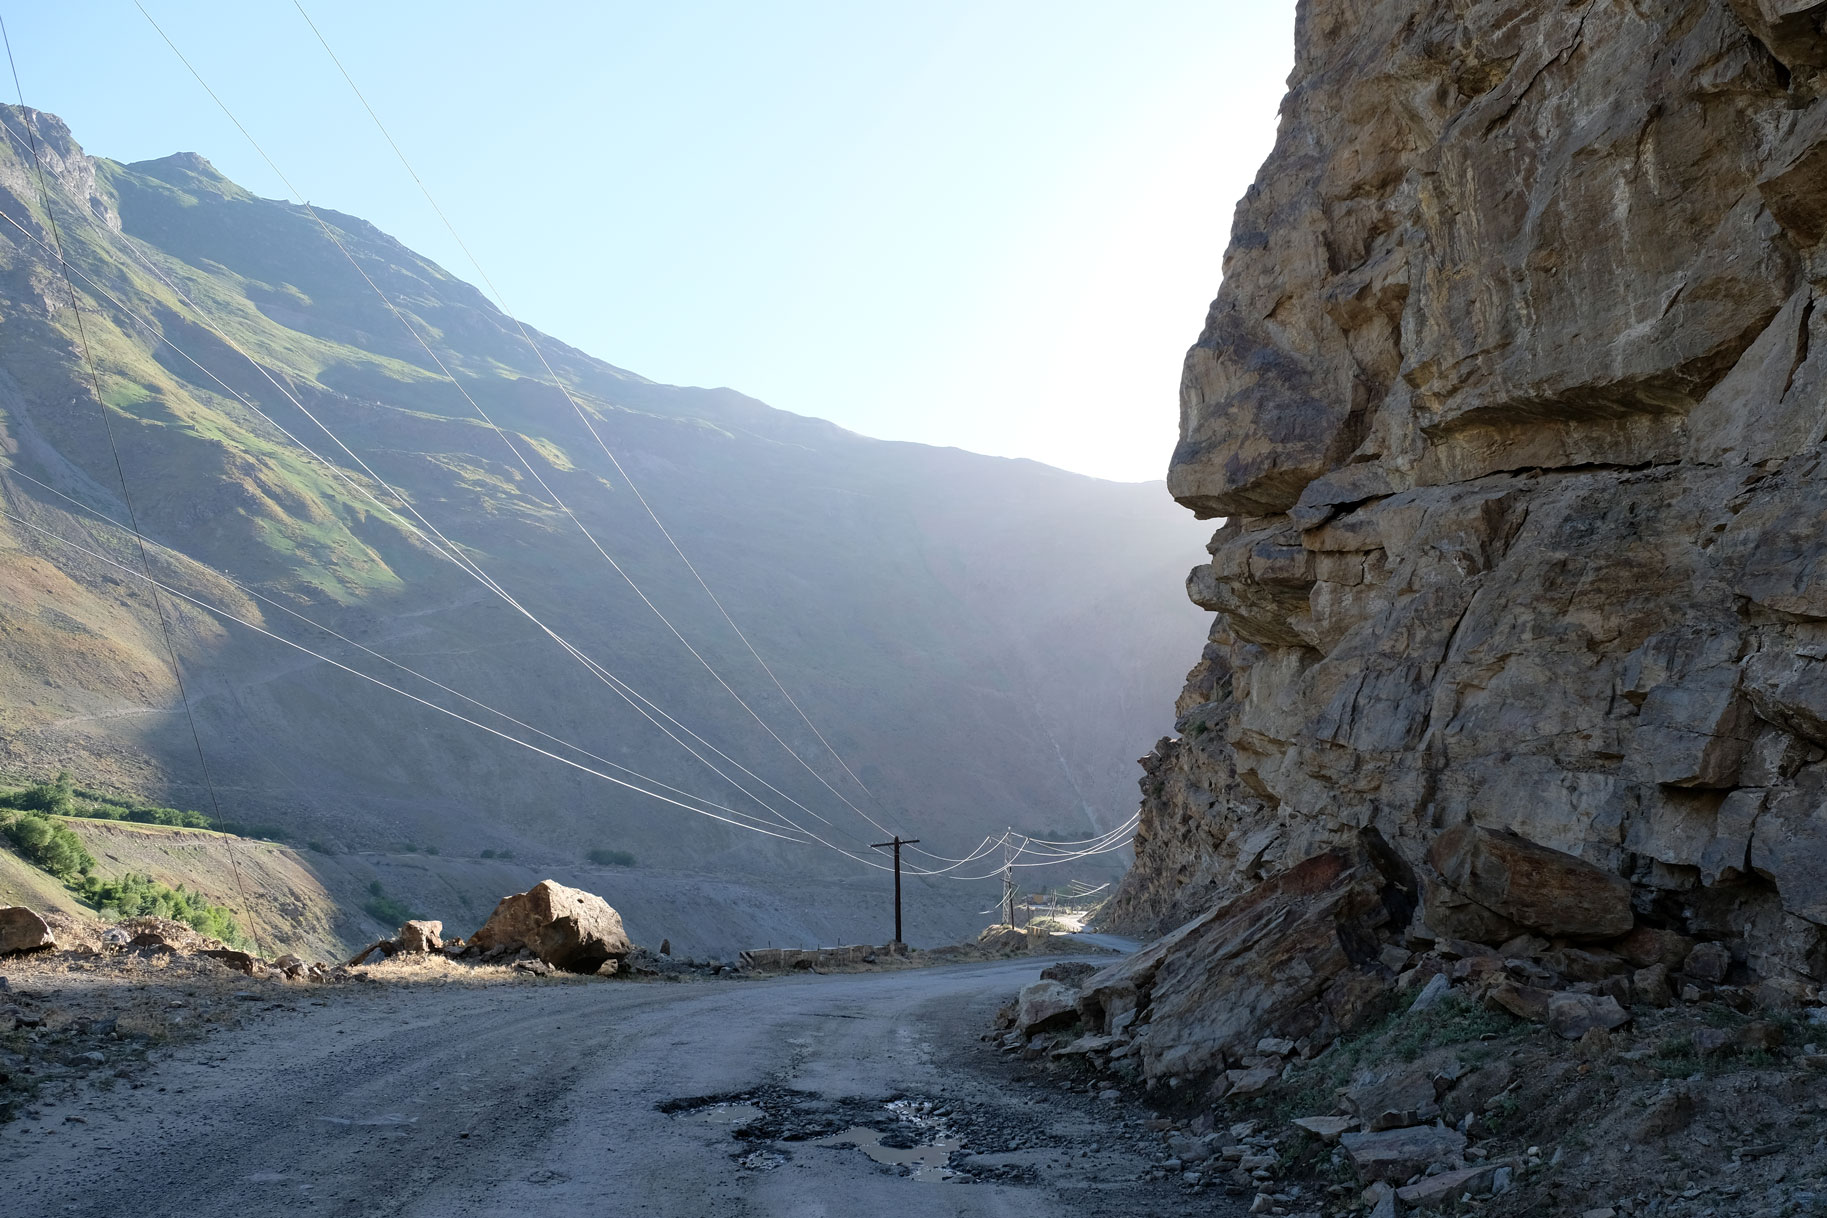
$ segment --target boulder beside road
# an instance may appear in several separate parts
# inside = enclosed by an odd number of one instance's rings
[[[611,960],[618,964],[635,949],[626,935],[620,915],[599,896],[545,880],[526,891],[503,898],[482,928],[469,941],[470,947],[481,951],[526,949],[556,968],[579,974],[594,973]]]
[[[411,920],[400,926],[397,938],[404,952],[422,953],[438,951],[443,947],[442,931],[443,925],[441,921],[431,920]]]
[[[32,910],[22,907],[0,907],[0,956],[56,947],[56,941],[47,923]]]
[[[1043,979],[1025,987],[1020,991],[1017,1002],[1016,1027],[1025,1035],[1069,1024],[1077,1018],[1078,990],[1057,980]]]

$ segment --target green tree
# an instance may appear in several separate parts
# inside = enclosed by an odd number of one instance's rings
[[[27,812],[8,819],[0,831],[23,858],[46,871],[68,882],[75,882],[93,870],[97,862],[77,836],[65,826],[37,812]]]
[[[89,876],[76,888],[83,899],[101,911],[113,913],[117,917],[159,916],[183,922],[202,933],[229,943],[242,943],[246,939],[231,910],[212,904],[201,894],[190,892],[181,884],[174,888],[157,881],[145,874],[129,873],[114,881]]]
[[[17,809],[51,815],[75,815],[77,808],[72,778],[68,771],[61,771],[52,782],[40,783],[6,797],[4,801],[5,806]]]

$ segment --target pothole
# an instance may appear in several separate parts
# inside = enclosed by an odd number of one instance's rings
[[[678,1098],[661,1102],[656,1108],[672,1116],[725,1129],[742,1148],[733,1156],[743,1169],[772,1170],[791,1157],[791,1144],[808,1143],[825,1149],[857,1149],[878,1166],[924,1182],[968,1182],[988,1176],[1010,1183],[1010,1171],[1005,1165],[986,1172],[969,1169],[967,1148],[1001,1145],[1003,1131],[985,1124],[975,1112],[941,1100],[901,1095],[835,1098],[779,1087],[763,1087],[742,1092]]]
[[[852,1145],[880,1164],[907,1168],[910,1178],[934,1182],[951,1180],[959,1174],[948,1166],[952,1155],[961,1148],[957,1139],[944,1139],[928,1144],[896,1145],[894,1134],[862,1126],[857,1126],[814,1144],[828,1149]]]
[[[697,1111],[696,1116],[709,1124],[733,1127],[745,1126],[764,1119],[765,1115],[762,1109],[751,1104],[739,1103],[717,1103]]]

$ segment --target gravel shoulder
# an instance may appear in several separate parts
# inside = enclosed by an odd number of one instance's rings
[[[1049,961],[1027,959],[889,973],[790,977],[764,981],[566,981],[529,978],[487,987],[410,979],[328,987],[274,985],[274,1001],[240,1001],[236,1024],[152,1049],[125,1079],[65,1078],[41,1087],[30,1116],[0,1126],[0,1166],[13,1216],[184,1213],[188,1218],[293,1212],[347,1215],[853,1215],[1157,1215],[1242,1213],[1227,1199],[1145,1179],[1160,1138],[1142,1130],[1150,1111],[1091,1093],[1062,1092],[1034,1063],[1009,1058],[979,1039],[997,1005]]]

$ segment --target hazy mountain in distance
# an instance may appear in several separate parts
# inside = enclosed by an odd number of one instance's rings
[[[361,269],[414,325],[473,401],[466,400],[303,208],[253,196],[191,153],[129,165],[86,156],[55,116],[0,107],[0,211],[31,234],[0,220],[0,497],[9,513],[138,571],[132,538],[53,492],[121,521],[127,510],[56,262],[24,141],[37,135],[70,264],[100,287],[79,281],[84,325],[142,531],[184,557],[153,552],[158,577],[267,629],[502,729],[527,734],[294,619],[236,584],[589,752],[728,807],[766,816],[738,784],[850,851],[884,837],[765,734],[594,548],[580,523],[713,667],[820,776],[887,828],[954,856],[1003,826],[1080,839],[1123,821],[1137,806],[1134,760],[1171,726],[1167,710],[1207,622],[1181,591],[1203,531],[1154,484],[1114,484],[1027,462],[866,438],[732,392],[659,385],[538,334],[539,346],[648,501],[791,694],[872,795],[845,774],[735,636],[508,319],[474,289],[357,218],[320,210]],[[838,852],[759,836],[659,803],[514,746],[239,626],[182,605],[175,626],[204,751],[229,815],[351,848],[432,845],[458,855],[490,848],[576,859],[591,847],[628,850],[644,863],[793,883],[860,870]],[[0,516],[0,769],[19,776],[70,768],[86,780],[208,809],[147,590],[128,573]],[[672,742],[550,638],[278,430],[311,445],[383,502],[391,499],[304,414],[308,409],[495,581],[557,633],[730,757],[720,777]],[[561,511],[477,410],[486,411],[578,521]],[[957,907],[985,903],[980,885],[955,885]],[[259,360],[302,410],[214,331]]]

